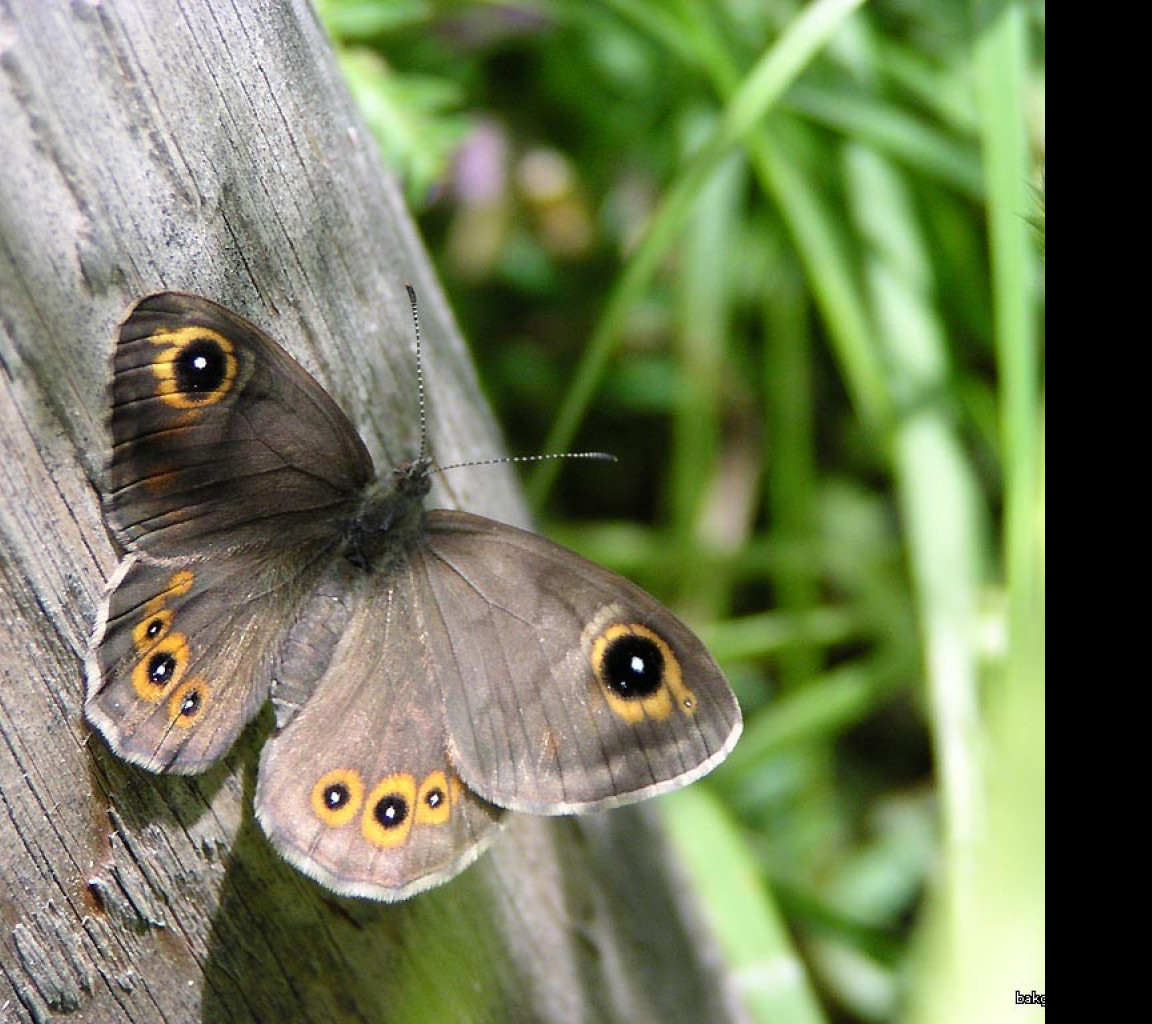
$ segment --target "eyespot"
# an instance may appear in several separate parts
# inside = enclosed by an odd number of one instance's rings
[[[450,819],[452,803],[447,777],[443,771],[434,771],[424,778],[417,793],[415,819],[417,824],[438,825],[444,824]]]
[[[647,718],[659,721],[666,719],[676,706],[683,714],[694,714],[696,705],[693,694],[684,685],[679,661],[667,642],[651,629],[641,624],[616,622],[606,627],[592,641],[591,658],[593,673],[613,713],[634,725]]]
[[[188,570],[182,570],[173,574],[169,581],[168,587],[162,596],[184,596],[191,588],[194,581],[194,573]]]
[[[406,842],[412,826],[417,792],[415,779],[408,773],[396,773],[383,778],[374,788],[365,803],[361,821],[362,833],[372,844],[382,848],[393,848]]]
[[[170,598],[183,596],[189,592],[194,582],[194,573],[188,570],[180,570],[172,575],[166,588],[144,605],[144,618],[150,618],[165,609]]]
[[[133,687],[138,696],[151,703],[158,703],[165,699],[182,676],[188,664],[189,650],[185,636],[180,633],[169,633],[156,643],[145,648],[133,669],[132,678]]]
[[[233,344],[219,332],[200,326],[189,326],[155,332],[151,337],[154,344],[165,347],[153,358],[152,368],[158,382],[157,395],[167,403],[181,409],[192,409],[213,404],[226,396],[232,389],[237,377],[238,363]]]
[[[316,817],[325,824],[332,827],[340,827],[353,820],[360,809],[363,797],[364,785],[358,773],[349,769],[337,769],[326,774],[319,779],[314,786],[311,795],[311,806]]]
[[[200,678],[193,678],[176,688],[168,699],[168,716],[171,723],[182,728],[189,728],[201,718],[209,703],[210,697],[210,688]]]
[[[146,615],[133,629],[133,642],[137,652],[142,653],[149,650],[167,635],[171,627],[172,611],[161,607],[154,612]]]

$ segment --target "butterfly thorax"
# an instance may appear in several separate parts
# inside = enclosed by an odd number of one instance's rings
[[[411,462],[400,464],[392,470],[391,488],[379,479],[367,488],[358,511],[351,522],[345,546],[346,557],[354,564],[366,570],[378,569],[390,564],[421,540],[423,533],[424,500],[430,489],[431,458],[422,457]]]

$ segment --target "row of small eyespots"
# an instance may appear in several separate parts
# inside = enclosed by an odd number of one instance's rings
[[[363,808],[360,823],[361,832],[368,841],[381,848],[392,848],[406,843],[413,824],[437,826],[447,823],[451,816],[451,807],[459,797],[460,783],[454,775],[450,783],[445,771],[431,771],[419,784],[413,775],[406,773],[393,773],[381,779],[364,800],[365,786],[358,772],[351,769],[337,769],[327,773],[316,782],[311,793],[312,810],[318,819],[330,827],[342,827],[353,821]]]
[[[666,641],[646,626],[636,623],[615,623],[608,626],[591,642],[591,663],[593,672],[604,693],[611,711],[631,724],[638,724],[646,718],[661,721],[670,715],[674,707],[687,715],[695,714],[696,704],[693,693],[684,683],[679,661]]]
[[[146,604],[144,614],[133,630],[133,642],[138,658],[132,673],[132,683],[137,695],[150,703],[157,704],[167,700],[169,722],[184,728],[192,726],[207,707],[209,688],[198,676],[181,682],[189,661],[189,648],[186,635],[172,631],[173,613],[166,605],[168,597],[184,595],[191,587],[195,576],[187,570],[174,573],[165,590]]]

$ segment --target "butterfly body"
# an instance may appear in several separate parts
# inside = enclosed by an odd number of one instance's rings
[[[730,750],[740,731],[740,711],[722,674],[697,638],[653,598],[626,580],[534,534],[464,512],[425,508],[432,462],[422,457],[376,482],[371,459],[348,420],[321,387],[269,337],[235,314],[199,297],[165,292],[138,302],[122,325],[113,358],[112,460],[106,513],[128,554],[111,583],[87,659],[87,717],[119,754],[154,771],[199,772],[220,758],[270,695],[278,724],[260,759],[256,816],[278,852],[337,893],[394,901],[450,878],[474,860],[493,838],[506,810],[558,815],[627,803],[685,784],[714,767]]]

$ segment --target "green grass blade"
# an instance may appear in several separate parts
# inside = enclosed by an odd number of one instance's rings
[[[618,285],[607,300],[604,313],[590,339],[543,448],[547,451],[569,451],[581,422],[611,360],[627,313],[648,285],[684,225],[704,183],[743,136],[754,129],[787,87],[863,0],[820,0],[806,7],[776,44],[758,59],[729,100],[720,125],[667,190],[647,232],[620,276]],[[544,461],[535,472],[529,486],[529,497],[538,508],[559,470],[555,461]]]
[[[758,867],[742,840],[734,822],[729,819],[705,785],[675,792],[662,803],[664,821],[690,875],[711,929],[718,940],[751,1018],[762,1024],[819,1024],[825,1020],[802,963],[798,960],[789,931],[762,883]]]

